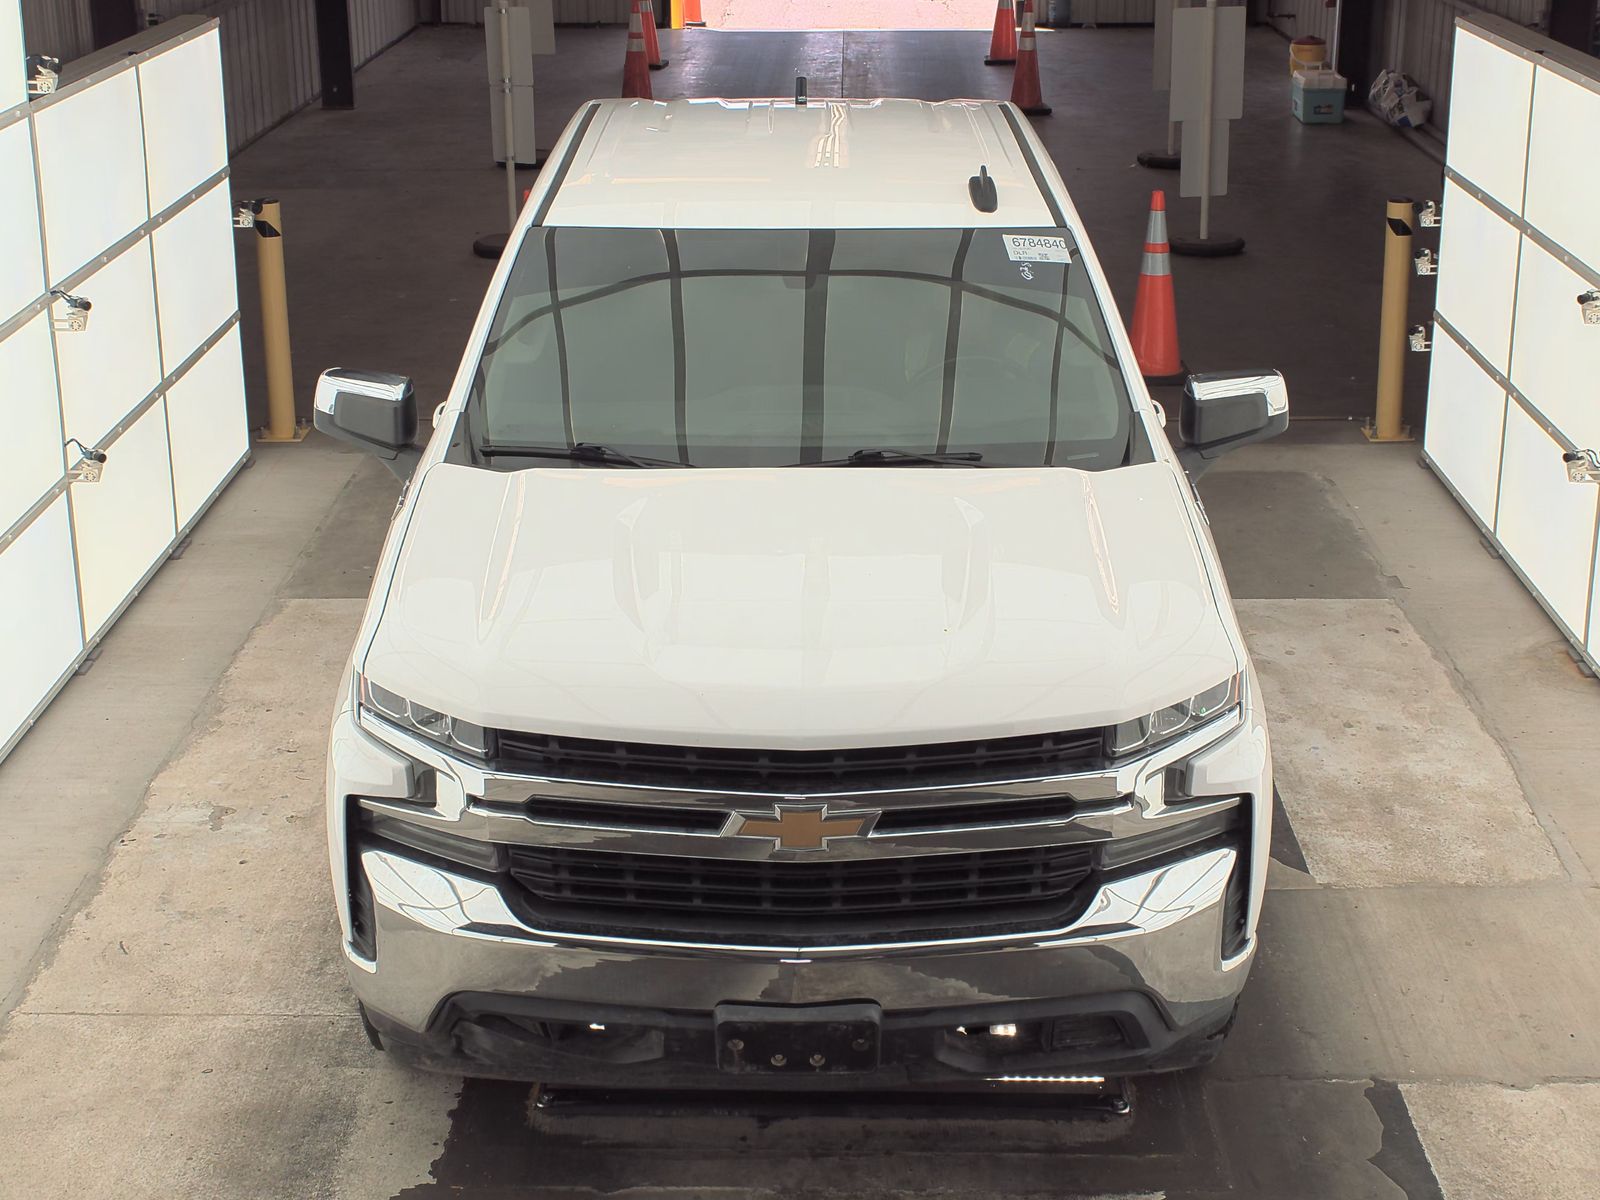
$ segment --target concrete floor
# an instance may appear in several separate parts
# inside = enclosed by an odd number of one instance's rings
[[[71,684],[0,770],[0,804],[10,835],[0,847],[0,1097],[9,1112],[0,1197],[167,1197],[1022,1196],[1589,1198],[1600,1172],[1600,806],[1594,801],[1600,686],[1576,672],[1556,631],[1408,446],[1369,447],[1344,424],[1310,423],[1223,462],[1200,485],[1271,705],[1282,799],[1259,956],[1232,1043],[1211,1069],[1138,1083],[1133,1118],[1107,1125],[1043,1107],[916,1119],[835,1105],[810,1115],[661,1103],[567,1116],[531,1111],[528,1087],[408,1074],[365,1046],[341,977],[321,833],[323,725],[398,486],[379,464],[317,439],[263,450],[112,633],[95,668]],[[477,36],[450,29],[419,32],[360,74],[355,113],[305,112],[238,159],[235,191],[284,197],[301,395],[322,365],[373,365],[412,372],[424,399],[444,394],[489,270],[468,249],[499,218],[500,178],[486,164]],[[1304,131],[1273,109],[1238,128],[1238,207],[1252,253],[1229,264],[1180,263],[1178,281],[1186,353],[1195,366],[1287,363],[1298,411],[1354,414],[1367,405],[1377,246],[1373,197],[1430,180],[1434,165],[1373,124]],[[1160,118],[1141,85],[1149,32],[1106,30],[1054,35],[1045,79],[1058,110],[1045,129],[1125,304],[1130,299],[1148,177],[1125,162]],[[982,37],[693,34],[674,40],[661,94],[806,72],[841,87],[938,94],[1001,85],[967,61]],[[548,144],[593,69],[621,47],[611,31],[563,31],[541,119]],[[1252,95],[1279,100],[1281,42],[1254,37]]]

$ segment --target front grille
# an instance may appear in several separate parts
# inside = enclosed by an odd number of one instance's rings
[[[740,929],[744,922],[774,934],[792,919],[799,923],[790,927],[814,938],[839,921],[850,924],[864,919],[885,933],[912,923],[954,929],[1071,908],[1095,864],[1093,848],[1056,846],[977,853],[809,862],[712,859],[521,846],[512,850],[510,870],[535,907],[589,913],[597,919],[680,929],[683,919],[708,918],[722,929]]]
[[[885,809],[873,828],[874,833],[916,833],[948,829],[954,830],[997,825],[1060,822],[1072,820],[1076,807],[1071,799],[1057,796],[1028,799],[930,806],[910,806]]]
[[[1104,765],[1104,729],[1097,729],[902,747],[809,751],[758,750],[673,746],[569,737],[501,730],[495,732],[497,768],[552,778],[705,790],[790,792],[797,794],[892,788],[897,786],[984,782],[1094,770]]]
[[[541,823],[600,829],[631,829],[658,832],[716,835],[726,825],[730,815],[728,810],[702,809],[665,805],[578,801],[536,796],[516,810],[530,819]]]
[[[484,804],[493,811],[518,814],[539,823],[578,828],[711,835],[719,835],[735,811],[735,807],[697,808],[661,803],[628,803],[590,799],[574,800],[536,795],[523,803]],[[1078,811],[1071,797],[1055,796],[941,805],[904,805],[883,809],[871,830],[876,835],[912,834],[1003,826],[1070,822]]]

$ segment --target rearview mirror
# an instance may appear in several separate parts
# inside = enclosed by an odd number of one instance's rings
[[[1185,444],[1177,456],[1192,476],[1198,476],[1217,456],[1241,446],[1265,440],[1286,430],[1288,422],[1287,386],[1280,372],[1257,372],[1196,374],[1187,378],[1181,404],[1180,427]]]
[[[421,453],[413,444],[419,423],[412,380],[396,374],[337,368],[323,372],[318,381],[314,399],[315,427],[330,436],[355,444],[384,460],[401,480],[408,478]]]

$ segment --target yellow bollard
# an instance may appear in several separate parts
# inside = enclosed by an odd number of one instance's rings
[[[1363,426],[1363,432],[1372,442],[1402,442],[1412,440],[1408,426],[1401,424],[1405,357],[1407,351],[1407,312],[1410,281],[1413,270],[1412,243],[1415,203],[1408,199],[1389,199],[1387,208],[1376,405],[1375,419]]]
[[[268,397],[268,425],[257,433],[257,440],[264,442],[298,442],[306,437],[310,424],[296,421],[280,201],[264,199],[255,203],[259,287]]]

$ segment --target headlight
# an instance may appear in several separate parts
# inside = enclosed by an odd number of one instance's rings
[[[1238,706],[1241,689],[1241,677],[1237,675],[1186,700],[1166,707],[1152,714],[1117,724],[1111,731],[1109,749],[1114,758],[1136,750],[1154,748]]]
[[[443,713],[412,702],[397,694],[374,683],[363,676],[360,680],[360,697],[362,706],[372,713],[406,730],[447,748],[463,750],[480,757],[487,757],[489,753],[489,733],[481,726]]]

